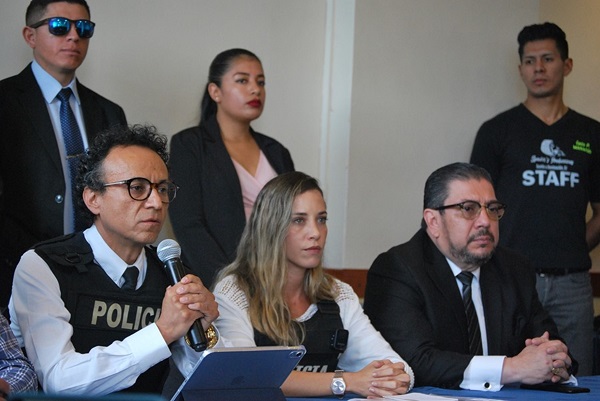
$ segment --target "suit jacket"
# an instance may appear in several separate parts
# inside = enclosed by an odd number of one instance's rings
[[[62,235],[64,228],[64,208],[65,184],[57,142],[47,107],[40,88],[33,74],[30,63],[20,74],[0,81],[0,284],[0,306],[7,304],[14,268],[20,257],[26,250],[39,241]],[[80,98],[84,121],[89,142],[93,141],[98,132],[118,124],[127,124],[123,109],[77,82],[77,88]]]
[[[170,151],[170,161],[171,177],[181,188],[174,202],[169,206],[170,218],[174,232],[182,248],[182,260],[203,282],[206,287],[211,287],[216,271],[233,261],[240,238],[246,223],[240,181],[230,156],[222,140],[216,117],[213,116],[200,126],[190,128],[174,135],[171,140]],[[289,151],[283,145],[274,139],[251,130],[253,137],[275,171],[279,174],[295,170]]]
[[[423,228],[408,242],[395,247],[377,257],[369,270],[363,307],[375,326],[392,346],[414,369],[417,386],[458,387],[463,378],[463,374],[470,361],[466,316],[461,295],[447,260],[431,240]],[[526,339],[541,336],[545,331],[549,331],[551,338],[558,338],[557,327],[540,304],[535,287],[535,274],[527,259],[505,248],[498,247],[492,259],[480,268],[480,283],[487,335],[489,355],[515,356],[523,349]]]

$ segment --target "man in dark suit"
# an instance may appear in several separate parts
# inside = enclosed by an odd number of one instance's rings
[[[497,391],[506,383],[540,383],[547,380],[558,382],[570,379],[570,374],[576,367],[569,357],[566,345],[557,338],[557,327],[539,303],[535,287],[535,273],[525,258],[497,245],[499,237],[498,220],[503,216],[506,206],[496,199],[489,174],[482,168],[466,163],[455,163],[436,170],[428,179],[425,188],[422,229],[407,243],[397,246],[378,256],[369,270],[363,307],[375,326],[395,349],[415,370],[416,385]],[[471,281],[461,282],[462,276],[468,276]]]
[[[26,12],[26,25],[23,29],[23,38],[33,50],[33,62],[17,75],[0,82],[0,309],[4,309],[10,296],[14,269],[21,255],[36,242],[75,231],[70,175],[59,113],[61,102],[56,95],[64,88],[72,89],[69,104],[77,122],[84,149],[97,133],[112,126],[126,124],[126,119],[122,108],[80,84],[75,77],[76,70],[84,61],[95,25],[90,20],[90,10],[85,0],[32,0]]]

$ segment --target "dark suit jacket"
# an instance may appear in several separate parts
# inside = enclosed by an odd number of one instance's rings
[[[241,187],[236,170],[223,142],[216,118],[212,117],[203,125],[187,129],[172,136],[170,148],[170,167],[172,180],[181,187],[174,202],[169,206],[170,218],[174,232],[182,248],[182,261],[193,270],[194,274],[200,277],[206,287],[210,287],[218,270],[233,261],[240,238],[246,223]],[[256,132],[252,131],[253,137],[275,171],[279,174],[294,170],[294,165],[288,150],[276,140]]]
[[[470,361],[466,318],[462,298],[451,269],[443,255],[422,228],[409,242],[395,247],[377,257],[369,269],[364,304],[364,309],[374,325],[402,357],[406,359],[415,372],[416,386],[458,387],[463,378],[463,374]],[[543,335],[544,331],[549,331],[551,338],[558,338],[557,327],[540,304],[535,287],[535,274],[527,259],[505,248],[498,247],[492,259],[480,268],[480,282],[487,335],[489,355],[505,355],[510,357],[518,354],[524,347],[526,339]]]
[[[20,74],[0,81],[0,287],[0,305],[6,305],[10,289],[14,267],[23,253],[36,242],[62,235],[64,228],[64,208],[65,184],[58,147],[51,121],[42,93],[29,65]],[[77,82],[88,140],[90,144],[99,131],[118,124],[127,124],[123,109]]]

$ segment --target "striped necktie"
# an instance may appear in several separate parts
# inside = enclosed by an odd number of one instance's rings
[[[478,319],[472,299],[471,290],[471,285],[473,277],[473,273],[464,271],[456,276],[461,282],[463,285],[462,292],[462,296],[466,314],[468,326],[469,342],[469,346],[470,354],[475,355],[482,355],[483,353],[481,335]]]

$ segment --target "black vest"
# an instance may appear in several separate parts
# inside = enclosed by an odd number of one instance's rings
[[[73,328],[72,342],[77,353],[88,353],[94,346],[107,346],[118,340],[122,340],[140,329],[156,321],[160,315],[163,297],[169,280],[153,248],[146,247],[147,271],[145,279],[141,287],[133,292],[123,290],[116,285],[100,266],[95,263],[92,250],[82,233],[76,233],[41,243],[35,246],[35,251],[48,265],[58,281],[62,299],[71,316],[70,323]],[[169,368],[168,360],[164,360],[140,375],[134,385],[125,391],[160,393]]]
[[[305,330],[305,338],[302,344],[306,347],[307,352],[297,365],[295,369],[299,371],[320,372],[333,372],[337,367],[337,362],[346,344],[340,344],[336,342],[336,335],[339,331],[344,329],[340,314],[340,310],[338,304],[333,301],[320,301],[317,303],[318,311],[308,320],[303,322]],[[264,334],[254,328],[254,338],[257,346],[268,346],[277,344]]]

